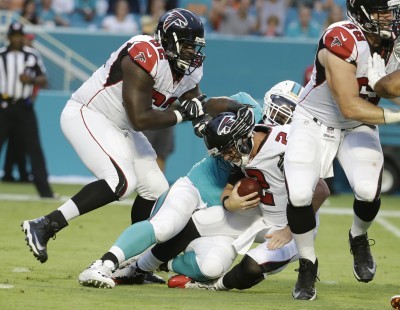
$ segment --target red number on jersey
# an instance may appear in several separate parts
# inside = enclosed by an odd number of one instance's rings
[[[159,55],[160,60],[161,59],[165,59],[166,57],[166,56],[165,52],[160,43],[156,40],[150,40],[151,43],[156,47],[157,47],[157,51]]]
[[[280,142],[285,145],[287,144],[287,133],[283,132],[279,132],[281,133],[278,133],[275,139],[276,142]]]
[[[343,26],[350,30],[352,30],[352,32],[358,41],[366,41],[366,40],[362,32],[353,24],[344,24]]]
[[[264,175],[261,171],[253,169],[246,169],[246,173],[248,177],[255,178],[256,178],[259,183],[262,187],[263,191],[263,196],[262,194],[260,202],[266,205],[275,206],[273,195],[273,194],[265,191],[271,187],[265,179]]]
[[[373,90],[368,84],[368,80],[366,77],[362,77],[357,79],[359,86],[359,94],[361,98],[373,104],[377,105],[379,102],[380,98]]]
[[[156,90],[153,89],[152,93],[153,105],[154,105],[161,108],[167,108],[178,98],[176,97],[170,97],[167,101],[165,96],[166,95],[164,95]]]

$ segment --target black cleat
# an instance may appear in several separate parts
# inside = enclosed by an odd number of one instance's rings
[[[359,236],[353,238],[349,230],[349,236],[350,252],[353,256],[354,261],[353,264],[353,273],[356,279],[360,282],[366,283],[371,281],[374,277],[377,267],[376,262],[370,251],[370,247],[369,240],[373,241],[372,246],[376,242],[372,239],[368,239],[367,233],[363,235]]]
[[[317,294],[316,293],[315,283],[317,279],[319,280],[318,275],[317,277],[318,271],[318,262],[317,258],[314,264],[309,260],[304,258],[300,258],[299,261],[300,268],[295,270],[299,272],[297,281],[295,286],[292,292],[293,299],[304,300],[312,300],[316,299]]]
[[[46,246],[50,238],[54,237],[57,230],[51,226],[50,221],[47,217],[44,216],[39,218],[31,220],[26,220],[21,224],[23,232],[25,233],[26,237],[27,244],[35,257],[42,263],[46,262],[48,258]]]
[[[145,284],[165,284],[166,282],[163,278],[154,273],[150,272],[149,272],[145,274],[144,283]]]

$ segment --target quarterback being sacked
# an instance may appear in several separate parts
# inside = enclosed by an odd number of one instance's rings
[[[205,46],[204,27],[198,16],[188,10],[177,9],[166,12],[160,19],[155,36],[141,35],[132,37],[113,53],[104,65],[99,68],[72,96],[65,106],[61,116],[61,129],[83,162],[98,180],[85,186],[74,196],[56,210],[45,216],[32,220],[26,220],[22,224],[28,244],[35,257],[42,263],[48,261],[47,243],[56,233],[67,226],[69,221],[79,216],[92,211],[114,201],[123,199],[136,190],[138,194],[133,206],[132,221],[137,222],[147,218],[155,201],[168,187],[168,183],[156,162],[156,155],[147,139],[140,131],[170,127],[182,121],[191,120],[203,115],[202,96],[198,85],[203,75],[203,61],[205,57],[200,50]],[[182,102],[175,110],[171,105],[177,98]]]
[[[212,247],[203,245],[201,237],[190,245],[184,256],[177,258],[168,263],[168,269],[183,274],[170,279],[168,283],[169,287],[198,288],[217,290],[225,290],[234,288],[241,289],[250,288],[269,276],[281,271],[292,261],[297,260],[297,249],[287,225],[286,212],[287,193],[285,187],[283,171],[283,156],[289,135],[290,125],[269,127],[258,125],[254,129],[250,128],[244,137],[238,137],[230,133],[230,123],[234,123],[235,116],[225,113],[213,119],[207,126],[204,132],[204,140],[210,152],[215,155],[221,155],[226,160],[242,167],[247,177],[255,178],[263,187],[263,194],[260,202],[260,206],[263,216],[251,225],[232,243],[232,247],[238,252],[245,255],[241,262],[222,277],[217,280],[205,283],[203,279],[212,279],[213,275],[208,272],[215,263],[222,260],[220,255],[217,260],[211,261],[212,255],[220,247],[222,253],[230,253],[222,250],[228,245],[219,244],[215,241]],[[243,177],[243,172],[231,177],[222,194],[224,207],[228,210],[225,218],[229,220],[224,223],[213,222],[217,217],[211,214],[216,208],[199,211],[193,215],[194,222],[202,236],[206,236],[231,235],[230,213],[243,212],[242,201],[245,197],[240,197],[237,192],[238,186],[236,181]],[[319,181],[313,201],[316,210],[330,193],[323,180]],[[283,102],[295,104],[290,97],[280,95],[273,108],[285,111]],[[262,244],[246,252],[255,238]],[[190,260],[184,257],[193,252],[197,255],[196,260]],[[270,106],[263,111],[271,111]],[[267,112],[263,117],[270,118]],[[206,243],[213,243],[210,238]],[[285,118],[279,114],[281,120]],[[197,269],[192,267],[198,265]]]

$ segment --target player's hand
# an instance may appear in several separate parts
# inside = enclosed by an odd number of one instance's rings
[[[190,100],[186,100],[182,102],[180,106],[176,111],[180,114],[182,122],[183,121],[185,121],[192,120],[203,115],[204,115],[203,104],[204,106],[204,100],[207,96],[203,94],[195,98],[194,98]],[[179,123],[179,118],[178,121]]]
[[[255,198],[258,194],[258,192],[255,192],[248,195],[243,196],[239,196],[238,192],[237,192],[240,185],[240,180],[233,188],[231,193],[230,194],[228,199],[226,199],[224,205],[227,210],[231,211],[235,211],[251,209],[259,206],[260,200],[260,198]]]
[[[375,84],[383,77],[386,75],[386,68],[384,59],[383,59],[376,53],[374,53],[372,57],[370,56],[368,60],[368,74],[367,72],[368,78],[368,83],[371,88],[374,89]]]
[[[265,238],[269,239],[267,245],[268,250],[273,250],[281,248],[292,240],[293,237],[291,232],[289,226],[287,226],[281,230],[277,230],[271,233],[266,235]]]
[[[204,136],[204,131],[207,125],[208,121],[209,120],[202,120],[194,126],[194,131],[195,135],[201,138],[205,137]]]
[[[245,132],[246,132],[249,126],[254,126],[255,124],[255,120],[253,110],[246,106],[239,109],[237,113],[237,120],[233,125],[231,129],[231,132],[234,137],[239,137],[237,138],[243,137],[244,133]]]

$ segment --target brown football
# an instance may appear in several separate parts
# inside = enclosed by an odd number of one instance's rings
[[[262,193],[262,188],[260,184],[255,179],[249,178],[242,178],[240,181],[241,183],[238,189],[238,193],[240,197],[245,196],[250,194],[254,192],[258,192],[258,196],[257,196],[251,199],[261,198],[263,191]]]

